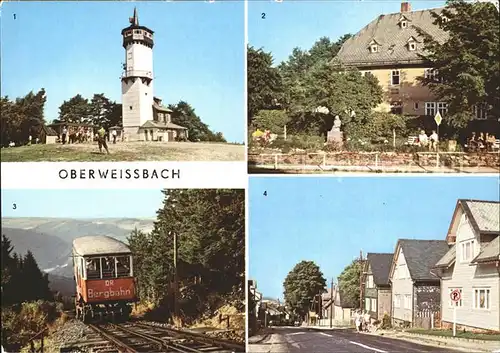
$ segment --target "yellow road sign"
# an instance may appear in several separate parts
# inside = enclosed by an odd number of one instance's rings
[[[434,119],[436,123],[439,126],[440,125],[442,121],[442,117],[439,111],[438,111],[435,116]]]

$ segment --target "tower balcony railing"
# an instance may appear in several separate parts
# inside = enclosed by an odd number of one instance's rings
[[[152,71],[140,70],[127,70],[122,72],[122,78],[131,77],[147,77],[152,79],[153,78],[153,74]]]

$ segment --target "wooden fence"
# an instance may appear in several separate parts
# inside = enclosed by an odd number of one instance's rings
[[[441,327],[440,312],[438,311],[422,310],[415,313],[414,327],[418,328],[429,329],[437,328]]]

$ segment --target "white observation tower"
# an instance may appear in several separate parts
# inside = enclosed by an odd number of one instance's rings
[[[136,8],[132,17],[130,19],[130,26],[122,30],[123,43],[126,53],[125,62],[121,79],[122,85],[122,108],[123,130],[125,139],[130,141],[145,140],[145,136],[139,132],[140,128],[147,120],[153,120],[153,48],[154,44],[153,39],[153,31],[146,27],[140,26]]]

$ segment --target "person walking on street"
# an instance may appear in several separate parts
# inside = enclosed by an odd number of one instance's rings
[[[361,332],[361,328],[362,324],[360,312],[358,310],[355,315],[355,324],[357,332]]]
[[[108,154],[109,154],[108,145],[107,147],[106,138],[106,133],[105,129],[101,126],[101,127],[98,131],[98,140],[99,150],[102,154],[102,148],[104,147],[107,153]]]
[[[117,133],[116,129],[112,131],[113,144],[116,144]]]

